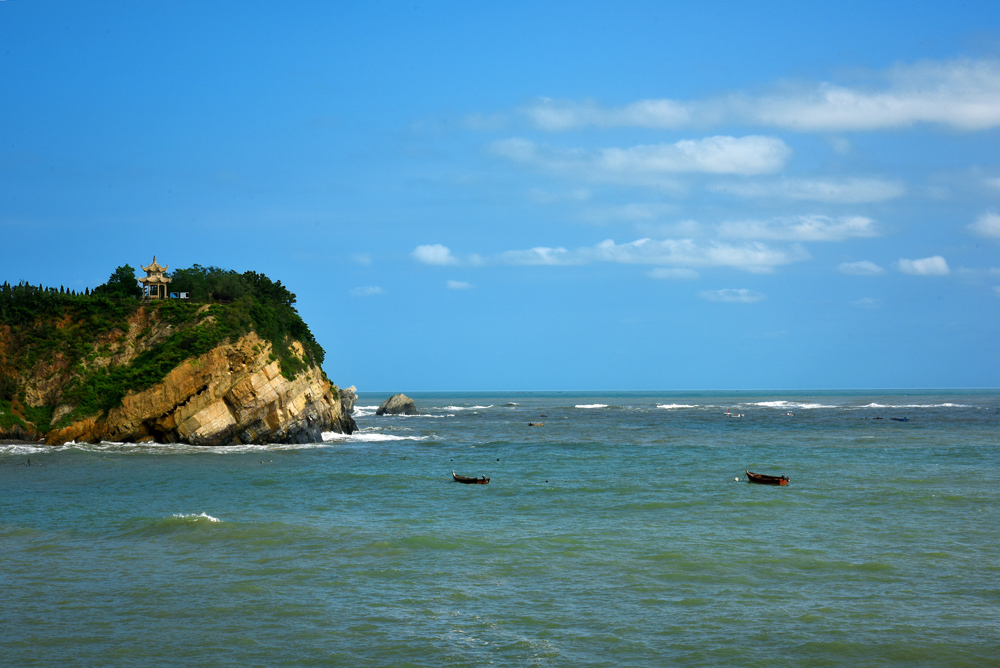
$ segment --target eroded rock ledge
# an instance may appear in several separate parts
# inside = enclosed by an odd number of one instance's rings
[[[44,435],[48,444],[59,444],[72,441],[181,442],[199,445],[232,445],[246,443],[298,443],[321,442],[323,432],[353,433],[357,427],[337,387],[331,384],[317,365],[309,366],[291,381],[282,377],[278,361],[270,359],[271,346],[252,332],[233,343],[221,345],[198,357],[189,360],[172,370],[163,381],[145,390],[127,394],[120,405],[100,417],[83,419]],[[303,355],[302,346],[295,342],[295,354]]]

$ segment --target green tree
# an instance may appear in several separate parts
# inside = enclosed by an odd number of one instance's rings
[[[101,285],[94,289],[93,294],[106,296],[112,298],[142,298],[142,290],[135,276],[135,269],[127,264],[118,267],[105,284]]]
[[[17,384],[15,379],[11,375],[4,373],[0,373],[0,401],[12,401],[17,391]]]

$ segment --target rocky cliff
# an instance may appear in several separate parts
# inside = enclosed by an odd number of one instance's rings
[[[324,431],[351,433],[357,428],[341,401],[337,388],[327,381],[319,367],[309,367],[292,380],[282,377],[277,360],[269,362],[270,348],[255,334],[251,333],[230,344],[222,345],[173,369],[163,381],[143,391],[127,394],[120,405],[99,417],[89,417],[45,434],[46,443],[55,444],[71,441],[132,441],[181,442],[199,445],[227,445],[245,443],[320,442]]]
[[[83,352],[71,359],[66,345],[47,355],[35,355],[30,348],[32,340],[26,333],[0,325],[0,361],[12,359],[11,350],[18,349],[21,360],[34,360],[30,366],[0,368],[19,390],[3,405],[8,415],[0,415],[0,438],[43,439],[50,445],[74,441],[181,442],[199,445],[228,445],[246,443],[320,442],[323,432],[351,433],[357,428],[351,416],[353,389],[343,391],[345,400],[298,340],[286,340],[280,355],[255,330],[211,338],[222,310],[191,305],[187,317],[164,317],[156,305],[143,305],[129,314],[126,321],[90,340],[72,343]],[[90,386],[116,378],[130,379],[129,371],[154,367],[156,382],[149,382],[151,372],[145,371],[145,380],[116,395],[115,405],[97,409],[82,405]],[[158,350],[177,349],[179,337],[192,341],[192,351],[203,351],[156,367]],[[58,331],[74,328],[70,318],[54,326],[48,337],[59,337]],[[282,359],[294,359],[294,374],[282,369]]]

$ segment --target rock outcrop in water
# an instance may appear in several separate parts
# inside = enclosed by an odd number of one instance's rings
[[[264,277],[253,273],[245,285],[258,286],[263,298],[246,296],[232,303],[154,302],[64,294],[24,285],[0,290],[0,437],[43,441],[53,445],[74,441],[177,442],[204,445],[320,442],[324,432],[352,433],[357,428],[351,414],[356,396],[353,388],[340,392],[320,367],[324,353],[292,306],[295,296]]]
[[[414,415],[418,414],[414,401],[404,394],[399,393],[394,395],[382,403],[376,411],[376,416],[389,415]]]

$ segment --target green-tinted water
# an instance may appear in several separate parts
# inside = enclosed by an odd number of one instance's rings
[[[0,627],[5,666],[474,666],[719,666],[977,666],[1000,665],[1000,591],[998,475],[1000,468],[1000,395],[970,393],[868,396],[848,393],[731,396],[662,394],[539,395],[415,395],[423,417],[375,418],[370,407],[385,397],[361,398],[358,435],[316,446],[210,449],[170,446],[86,445],[49,449],[5,445],[0,452],[0,545],[3,551]],[[745,470],[790,475],[789,487],[756,486],[733,480]],[[450,471],[493,478],[488,486],[459,485],[450,480]]]

